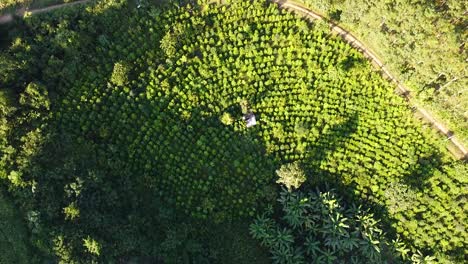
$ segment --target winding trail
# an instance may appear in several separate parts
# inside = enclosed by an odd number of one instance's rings
[[[332,30],[344,39],[348,43],[362,53],[366,58],[370,60],[375,67],[381,70],[382,75],[393,82],[397,86],[398,92],[401,95],[408,101],[417,116],[418,116],[440,133],[446,136],[453,148],[447,147],[447,148],[456,158],[468,160],[468,151],[449,129],[441,123],[436,120],[428,111],[414,103],[411,99],[410,91],[392,75],[386,67],[374,53],[349,32],[323,16],[320,14],[293,2],[286,0],[271,0],[272,2],[277,4],[281,8],[291,10],[304,15],[310,20],[321,20],[327,22]]]
[[[13,19],[13,15],[9,14],[5,14],[7,15],[1,15],[0,18],[0,24],[5,24],[11,22]]]
[[[421,117],[424,121],[429,124],[440,133],[446,136],[453,148],[447,147],[447,148],[456,158],[468,160],[468,151],[457,139],[452,132],[448,128],[438,121],[426,110],[411,101],[410,91],[392,75],[386,67],[374,53],[349,32],[326,18],[320,14],[313,11],[289,0],[269,0],[274,3],[275,3],[281,8],[291,10],[304,15],[311,20],[321,20],[327,22],[332,30],[342,37],[345,41],[358,50],[367,58],[370,60],[375,67],[381,70],[383,76],[395,83],[400,94],[405,97],[414,110],[416,115]],[[92,0],[82,0],[74,2],[59,4],[43,8],[30,10],[24,9],[19,10],[14,14],[17,16],[24,16],[25,12],[31,13],[31,15],[43,13],[69,6],[87,3]],[[0,16],[0,24],[4,24],[13,21],[14,17],[12,14],[8,14]]]

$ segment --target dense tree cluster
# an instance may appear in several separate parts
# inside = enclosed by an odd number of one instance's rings
[[[324,184],[333,185],[346,199],[371,204],[395,231],[386,235],[396,237],[396,232],[413,250],[424,249],[423,254],[436,254],[439,260],[462,258],[467,246],[463,198],[467,195],[466,164],[454,164],[437,145],[437,139],[416,121],[407,105],[365,60],[362,55],[319,24],[310,24],[266,1],[234,1],[221,4],[200,1],[195,4],[134,8],[125,1],[102,1],[84,8],[28,18],[17,25],[22,30],[12,36],[11,46],[2,53],[12,61],[4,65],[8,71],[0,76],[1,99],[0,104],[0,176],[26,215],[34,244],[46,256],[53,256],[65,263],[104,262],[114,260],[165,261],[169,263],[247,263],[263,253],[246,234],[245,222],[276,203],[280,183],[300,191]],[[332,246],[325,236],[311,234],[324,243],[308,256],[325,252],[333,259],[355,254],[370,260],[385,260],[372,245],[354,252],[355,244]],[[352,228],[342,231],[360,243],[375,234],[377,244],[385,238],[377,229],[358,234],[357,211],[345,214]],[[321,204],[331,203],[335,196],[324,199],[317,193],[311,213]],[[258,123],[248,129],[243,116],[253,112]],[[279,206],[296,196],[282,192]],[[304,237],[303,228],[294,227],[297,237]],[[233,248],[243,255],[228,257]],[[319,224],[327,225],[325,214]],[[217,236],[227,237],[220,243]],[[332,210],[342,213],[338,206]]]

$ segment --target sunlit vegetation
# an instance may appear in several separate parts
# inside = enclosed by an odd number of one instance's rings
[[[168,263],[268,263],[267,252],[276,263],[301,263],[278,257],[285,249],[274,241],[286,231],[288,248],[297,253],[306,247],[305,238],[319,242],[301,257],[305,263],[313,258],[340,261],[352,257],[354,263],[461,261],[467,249],[466,218],[464,211],[468,173],[466,164],[455,162],[438,146],[436,138],[414,118],[408,105],[359,53],[319,23],[312,24],[266,1],[227,1],[223,3],[170,4],[134,8],[125,1],[104,1],[91,6],[31,17],[18,24],[9,48],[2,52],[7,62],[0,71],[1,105],[0,177],[28,218],[34,244],[40,253],[66,263],[81,263],[119,261],[164,261]],[[300,217],[292,219],[285,206],[293,206]],[[247,127],[248,116],[256,118],[256,125]],[[324,189],[332,186],[334,191],[315,192],[317,187]],[[321,232],[309,233],[311,223]],[[329,215],[343,222],[329,222]]]
[[[16,7],[27,2],[26,0],[4,0],[0,2],[0,14],[4,12],[8,8]]]
[[[441,120],[447,124],[464,143],[468,146],[468,89],[466,59],[468,52],[466,45],[468,21],[466,15],[467,7],[467,1],[452,0],[416,1],[410,0],[390,1],[346,0],[341,1],[333,0],[291,0],[305,5],[323,14],[348,29],[376,53],[399,80],[404,82],[412,91],[412,96]]]

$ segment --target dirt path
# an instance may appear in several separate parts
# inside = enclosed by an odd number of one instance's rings
[[[9,14],[4,15],[0,16],[0,24],[3,24],[11,22],[13,19],[13,15]]]
[[[13,21],[15,15],[16,16],[23,17],[26,12],[27,12],[33,15],[48,12],[57,9],[65,7],[70,6],[87,3],[88,2],[92,0],[81,0],[79,1],[72,2],[70,3],[66,3],[49,6],[44,8],[34,9],[29,10],[24,8],[18,10],[14,15],[10,14],[8,14],[0,16],[0,24],[4,24]]]
[[[411,99],[410,91],[392,75],[378,57],[361,42],[349,32],[329,20],[321,15],[309,9],[292,2],[285,0],[273,0],[271,1],[279,5],[279,7],[295,11],[304,15],[308,18],[314,20],[322,20],[328,23],[331,29],[343,38],[344,40],[357,49],[367,58],[371,61],[374,66],[382,71],[382,75],[396,84],[399,93],[404,96],[417,113],[416,114],[422,118],[424,122],[428,123],[439,132],[446,136],[452,147],[448,147],[449,151],[458,159],[468,159],[468,151],[457,139],[449,129],[439,122],[426,110],[414,103]]]

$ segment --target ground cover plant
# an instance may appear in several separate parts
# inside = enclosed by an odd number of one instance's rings
[[[273,263],[334,263],[338,261],[342,263],[382,263],[386,262],[395,263],[399,261],[391,256],[398,256],[393,251],[397,251],[404,257],[408,257],[407,254],[410,250],[402,243],[398,241],[391,242],[386,240],[385,233],[381,228],[379,221],[370,213],[355,205],[344,207],[342,202],[332,190],[325,192],[316,191],[305,194],[301,192],[291,193],[283,189],[278,200],[282,207],[282,222],[276,222],[271,209],[258,217],[250,227],[250,231],[254,237],[260,240],[262,244],[269,248],[273,256]],[[413,259],[419,259],[425,262],[429,262],[435,258],[414,255]]]
[[[400,236],[413,252],[434,255],[438,261],[461,261],[466,251],[466,217],[464,212],[467,178],[466,164],[453,161],[438,147],[436,138],[415,120],[405,101],[393,92],[394,87],[382,78],[361,55],[319,23],[312,24],[265,1],[228,1],[222,4],[202,2],[131,9],[125,1],[102,1],[86,7],[27,18],[11,36],[11,46],[2,53],[4,64],[0,75],[2,106],[0,175],[28,218],[35,246],[45,255],[53,256],[65,263],[119,260],[212,263],[266,263],[265,248],[255,247],[255,240],[248,237],[245,222],[262,214],[268,206],[281,207],[276,202],[281,183],[291,191],[332,184],[350,205],[353,201],[363,202],[385,220],[390,238]],[[251,111],[258,123],[248,128],[242,117]],[[412,254],[396,254],[396,259],[409,262]],[[239,256],[227,257],[234,247]],[[227,239],[220,242],[214,230]]]

